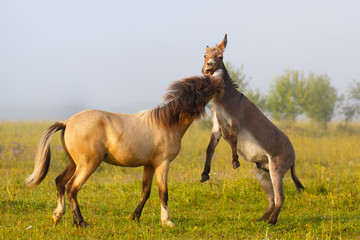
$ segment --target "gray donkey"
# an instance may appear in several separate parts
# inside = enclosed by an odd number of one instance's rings
[[[285,199],[283,191],[283,178],[286,172],[290,169],[292,178],[295,183],[298,190],[305,189],[295,174],[295,153],[292,145],[288,137],[279,129],[243,94],[236,89],[237,87],[231,80],[223,62],[223,53],[225,50],[227,42],[227,34],[221,43],[214,47],[207,47],[204,57],[205,58],[202,72],[205,75],[212,75],[216,78],[223,78],[224,82],[224,94],[220,96],[215,95],[214,102],[211,112],[213,124],[210,141],[206,153],[206,161],[201,181],[204,182],[208,180],[211,166],[211,161],[215,148],[222,136],[230,145],[232,152],[232,160],[233,168],[239,168],[238,153],[244,160],[255,163],[255,174],[263,189],[267,194],[269,201],[269,206],[260,220],[269,220],[269,225],[274,225],[277,221],[278,216]]]

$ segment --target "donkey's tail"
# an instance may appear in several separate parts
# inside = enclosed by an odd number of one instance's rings
[[[294,182],[295,183],[298,190],[299,192],[301,189],[305,189],[303,185],[301,183],[297,177],[295,173],[295,162],[291,168],[291,176]]]
[[[26,179],[26,183],[29,187],[33,187],[39,184],[45,177],[47,173],[49,168],[51,155],[50,150],[50,141],[54,133],[59,130],[64,129],[65,129],[65,123],[61,122],[57,122],[54,124],[45,131],[40,140],[39,144],[35,158],[35,165],[33,173]]]

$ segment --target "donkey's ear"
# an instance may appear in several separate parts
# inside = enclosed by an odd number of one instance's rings
[[[224,52],[226,48],[227,42],[227,35],[226,33],[222,41],[218,46],[218,48]]]

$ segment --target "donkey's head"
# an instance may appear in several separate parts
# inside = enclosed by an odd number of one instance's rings
[[[204,55],[204,64],[202,68],[202,73],[205,75],[212,75],[216,70],[225,68],[223,61],[223,53],[225,50],[227,43],[227,35],[226,33],[224,38],[220,44],[214,47],[210,47],[208,46],[206,47],[206,51]]]

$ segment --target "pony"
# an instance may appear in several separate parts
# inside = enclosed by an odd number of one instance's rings
[[[299,191],[304,188],[295,173],[295,152],[289,138],[279,129],[261,112],[257,106],[253,103],[242,93],[237,90],[237,86],[231,79],[223,62],[223,54],[226,48],[227,42],[227,34],[221,43],[214,47],[206,47],[202,72],[204,76],[212,76],[217,79],[223,79],[224,83],[224,90],[223,94],[214,96],[214,102],[211,112],[213,124],[210,140],[206,152],[206,161],[202,175],[201,182],[206,182],[209,178],[209,174],[211,167],[211,160],[215,149],[222,136],[229,144],[232,152],[232,162],[233,168],[239,167],[238,155],[245,160],[254,163],[255,167],[255,175],[263,189],[267,195],[269,202],[267,209],[260,220],[269,220],[269,225],[275,225],[282,206],[285,199],[283,191],[283,178],[286,172],[291,168],[291,176]]]
[[[82,216],[77,199],[78,193],[81,187],[102,162],[124,167],[138,167],[143,166],[142,191],[140,202],[130,218],[139,221],[143,208],[150,195],[153,177],[155,172],[161,204],[161,221],[162,225],[173,227],[174,223],[170,219],[168,208],[168,190],[167,183],[170,164],[180,151],[182,137],[194,120],[200,118],[205,112],[205,107],[215,94],[221,95],[223,88],[223,80],[215,79],[210,76],[204,76],[184,78],[169,85],[167,93],[163,96],[164,102],[152,110],[147,110],[134,114],[115,113],[97,110],[89,110],[78,113],[63,122],[57,122],[48,128],[41,137],[35,158],[34,172],[26,179],[26,183],[30,188],[38,185],[45,177],[48,171],[51,157],[50,148],[50,141],[55,132],[61,130],[61,139],[64,150],[69,160],[65,169],[55,180],[57,191],[57,206],[52,215],[54,224],[58,223],[65,212],[65,190],[68,196],[74,222],[77,226],[84,227],[88,225]]]

